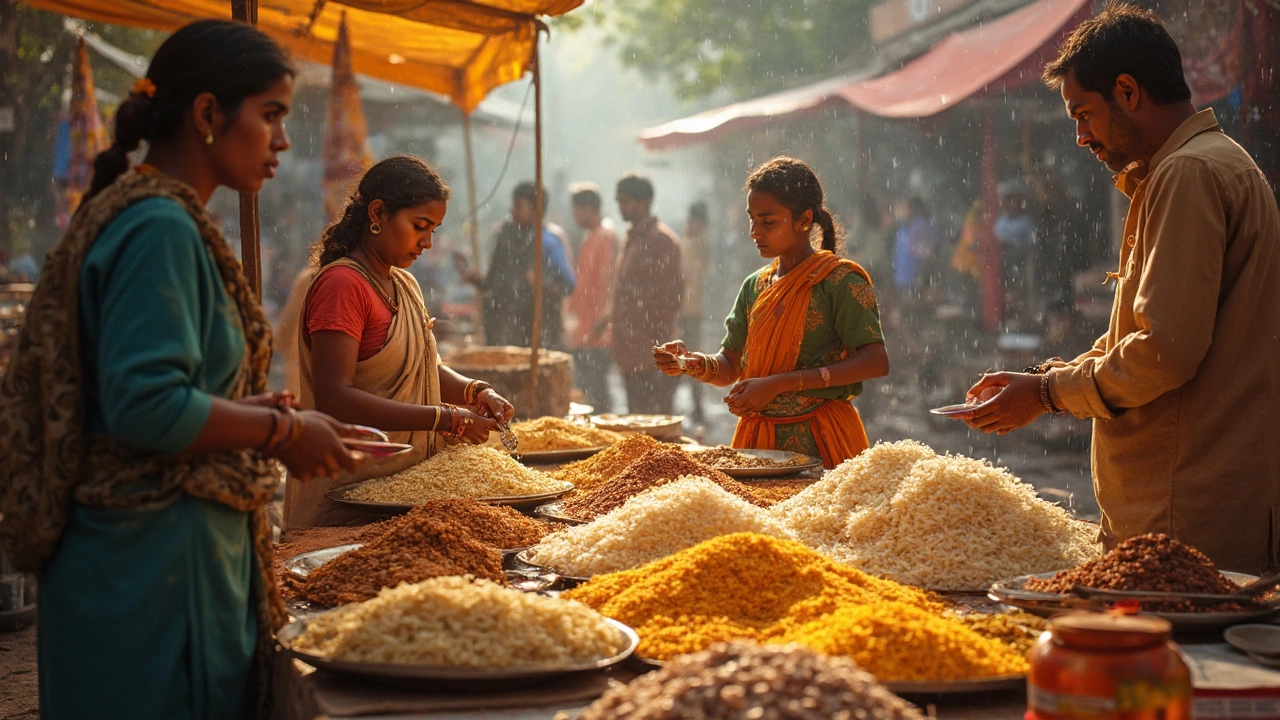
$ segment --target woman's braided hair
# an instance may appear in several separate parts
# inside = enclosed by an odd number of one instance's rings
[[[791,212],[794,219],[809,209],[813,212],[814,221],[822,232],[820,248],[838,254],[842,253],[844,242],[843,228],[826,206],[824,192],[820,182],[813,170],[805,163],[792,157],[778,156],[754,169],[747,178],[745,189],[768,193]]]
[[[450,196],[450,188],[428,164],[417,158],[409,156],[395,156],[384,159],[372,166],[361,179],[355,194],[351,197],[339,219],[327,227],[312,251],[312,260],[321,268],[349,254],[357,247],[368,224],[368,207],[375,200],[382,200],[388,213],[393,215],[403,209],[438,200],[447,202]]]
[[[156,51],[146,74],[147,91],[133,91],[116,110],[112,145],[95,158],[93,178],[84,200],[88,200],[114,181],[129,168],[128,156],[144,140],[154,143],[173,139],[178,133],[185,117],[196,97],[206,92],[214,95],[223,111],[233,118],[246,97],[265,92],[284,76],[294,74],[294,69],[286,54],[274,40],[252,26],[228,20],[201,20],[189,24],[174,32]]]

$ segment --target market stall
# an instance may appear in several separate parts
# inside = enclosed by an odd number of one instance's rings
[[[1065,609],[1099,610],[1125,603],[1158,639],[1173,632],[1196,693],[1197,718],[1241,718],[1212,707],[1263,707],[1280,693],[1280,674],[1223,642],[1222,629],[1280,615],[1270,587],[1252,599],[1236,597],[1251,577],[1220,573],[1199,552],[1166,538],[1144,535],[1103,556],[1094,541],[1095,531],[1006,471],[962,456],[939,455],[917,442],[883,443],[825,474],[797,459],[662,442],[644,433],[617,434],[576,419],[541,418],[514,425],[518,446],[539,453],[579,453],[582,460],[548,464],[505,452],[501,444],[451,449],[408,471],[341,489],[333,498],[380,506],[389,519],[371,527],[314,529],[286,535],[277,561],[297,622],[283,637],[276,692],[293,717],[596,718],[621,702],[633,708],[718,682],[742,683],[719,670],[731,655],[737,667],[786,667],[790,673],[807,673],[813,656],[857,667],[841,703],[866,703],[870,717],[916,717],[911,707],[877,703],[896,694],[939,718],[1023,718],[1045,618]],[[477,599],[450,629],[432,625],[445,611],[437,599],[408,599],[411,592],[458,599],[439,588],[469,574],[494,599],[533,595],[545,603],[516,628],[485,619],[493,610]],[[523,635],[548,615],[572,625],[571,617],[621,624],[635,633],[577,659],[537,662],[520,654],[577,648],[584,635],[539,631],[535,642]],[[411,626],[418,645],[467,648],[414,662],[389,651]],[[825,665],[812,684],[844,676]],[[476,663],[474,655],[492,651],[505,660]],[[788,691],[780,687],[750,696],[756,700]],[[486,629],[450,635],[473,622]]]

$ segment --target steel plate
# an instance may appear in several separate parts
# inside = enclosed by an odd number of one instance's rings
[[[1050,579],[1061,571],[1022,576],[998,582],[991,587],[987,595],[995,601],[1047,618],[1062,612],[1075,609],[1105,609],[1108,603],[1083,599],[1064,594],[1039,593],[1022,590],[1023,585],[1028,578]],[[1168,613],[1141,611],[1137,614],[1163,618],[1171,623],[1174,632],[1190,633],[1201,632],[1216,632],[1235,625],[1266,620],[1280,615],[1280,602],[1266,607],[1238,612]],[[1224,576],[1240,585],[1256,580],[1257,576],[1227,571],[1222,571]]]
[[[791,476],[823,465],[823,461],[818,458],[788,451],[752,449],[735,449],[736,453],[778,462],[786,462],[798,458],[805,458],[804,464],[782,467],[747,467],[731,468],[717,467],[714,468],[735,479],[774,478]],[[690,453],[696,461],[698,450]]]
[[[681,433],[685,417],[681,415],[623,414],[602,414],[590,416],[590,422],[597,427],[617,432],[645,434],[661,439],[677,436]]]
[[[937,695],[966,694],[1018,690],[1025,690],[1026,675],[1007,676],[945,681],[890,681],[880,683],[892,692],[899,695]]]
[[[311,572],[333,559],[348,552],[358,549],[363,546],[363,543],[357,543],[328,548],[299,554],[285,561],[283,565],[285,570],[297,577],[304,579],[308,577]]]
[[[578,525],[585,524],[587,521],[562,514],[562,505],[559,501],[547,504],[541,505],[535,508],[534,513],[539,517],[544,519],[563,523],[569,525]]]
[[[293,642],[305,631],[307,619],[294,620],[276,634],[280,644],[296,658],[319,669],[339,674],[407,684],[449,682],[502,687],[517,682],[550,680],[563,675],[596,670],[616,665],[632,654],[640,642],[633,629],[606,617],[606,622],[619,632],[622,649],[614,655],[589,663],[553,666],[532,666],[508,668],[478,668],[454,666],[408,665],[337,660],[294,649]]]
[[[417,506],[416,504],[390,503],[357,500],[346,497],[346,493],[365,482],[371,482],[367,481],[349,483],[333,488],[325,493],[325,497],[338,503],[382,511],[392,514],[407,512]],[[482,503],[509,506],[519,509],[530,509],[560,497],[575,489],[571,483],[561,481],[564,488],[557,491],[532,495],[518,496],[471,498]]]
[[[531,452],[519,452],[512,454],[513,458],[524,464],[544,464],[561,463],[583,459],[593,456],[609,446],[600,446],[591,448],[576,448]]]
[[[530,558],[529,551],[531,548],[520,552],[515,555],[515,559],[528,568],[534,570],[547,574],[553,574],[573,584],[579,584],[587,582],[590,578],[586,577],[568,575],[561,573],[555,568],[539,564]]]

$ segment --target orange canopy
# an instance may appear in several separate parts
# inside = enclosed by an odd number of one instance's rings
[[[470,113],[493,87],[521,78],[531,61],[537,28],[536,15],[560,15],[580,6],[582,0],[279,0],[268,0],[259,4],[257,25],[297,56],[326,64],[330,61],[344,9],[351,40],[354,72],[445,94],[464,111]],[[171,31],[195,19],[231,17],[228,0],[18,0],[31,6],[88,20]]]

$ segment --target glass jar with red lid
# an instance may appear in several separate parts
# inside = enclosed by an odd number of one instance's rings
[[[1171,623],[1157,617],[1093,613],[1069,613],[1053,618],[1030,654],[1027,720],[1190,720],[1192,701],[1190,672],[1171,639]]]

